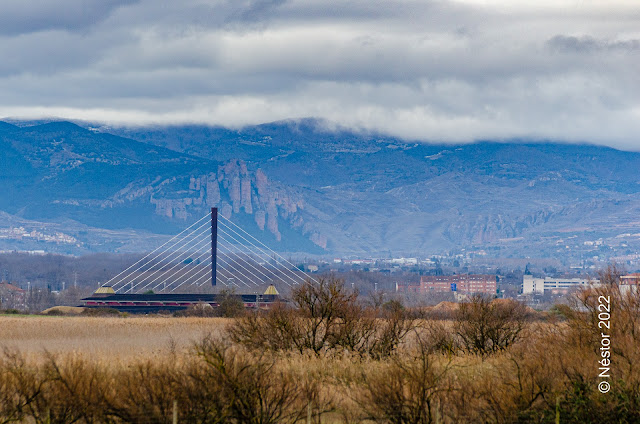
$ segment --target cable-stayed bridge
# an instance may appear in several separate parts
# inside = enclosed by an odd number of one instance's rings
[[[217,207],[210,211],[181,232],[110,279],[91,298],[83,299],[85,306],[136,307],[136,302],[143,306],[158,306],[185,307],[196,302],[208,302],[215,305],[216,295],[203,293],[208,285],[231,288],[238,293],[244,293],[245,304],[252,299],[258,304],[260,297],[277,295],[277,289],[290,288],[312,278],[289,261],[226,217],[218,214]],[[257,294],[269,286],[274,286],[264,295]],[[162,305],[151,305],[150,302],[160,302],[162,298]]]

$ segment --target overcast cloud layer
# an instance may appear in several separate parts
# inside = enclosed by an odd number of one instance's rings
[[[554,0],[523,2],[490,0],[440,1],[311,0],[307,1],[262,0],[3,0],[0,7],[0,115],[31,118],[53,116],[121,124],[201,123],[238,126],[291,118],[318,117],[356,129],[374,130],[401,137],[429,141],[465,142],[483,139],[525,138],[591,142],[640,151],[640,4],[636,1]]]

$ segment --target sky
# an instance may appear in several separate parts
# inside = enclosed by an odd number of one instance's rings
[[[198,123],[236,127],[280,120],[312,117],[355,130],[374,131],[406,139],[439,142],[522,139],[596,143],[631,150],[640,150],[640,1],[549,0],[525,1],[472,0],[448,1],[309,0],[305,1],[268,0],[1,0],[0,11],[0,116],[26,118],[58,117],[120,125],[144,125]]]

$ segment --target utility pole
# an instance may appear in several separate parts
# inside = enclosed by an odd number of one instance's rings
[[[177,400],[174,400],[173,403],[173,409],[172,420],[172,424],[177,424],[178,422],[178,405]]]

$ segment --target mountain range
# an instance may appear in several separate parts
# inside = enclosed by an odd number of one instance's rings
[[[322,121],[309,119],[278,122],[238,129],[192,125],[123,128],[65,122],[0,122],[0,228],[18,226],[44,234],[51,229],[70,237],[68,242],[46,244],[48,249],[70,252],[145,250],[204,215],[209,207],[217,205],[222,213],[279,251],[332,256],[426,256],[449,251],[466,251],[481,255],[585,258],[590,256],[633,254],[640,245],[640,154],[600,146],[519,141],[470,143],[457,145],[409,141],[339,128]],[[42,246],[27,237],[3,237],[0,231],[0,247],[9,248]]]

